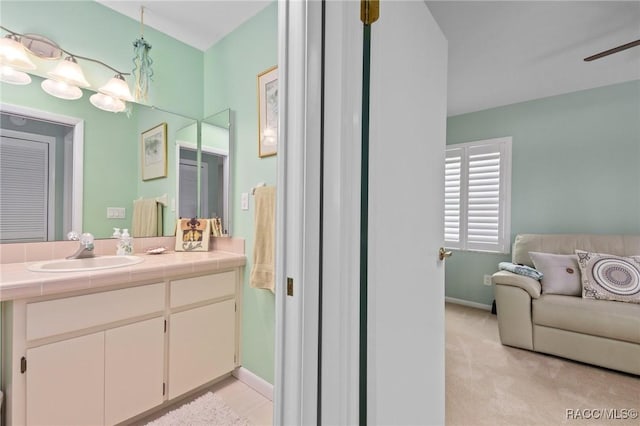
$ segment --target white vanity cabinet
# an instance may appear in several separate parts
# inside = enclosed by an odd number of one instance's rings
[[[141,285],[131,282],[129,287],[72,296],[14,300],[3,305],[4,369],[3,373],[6,389],[6,425],[111,425],[125,421],[229,373],[236,367],[239,356],[239,315],[235,308],[239,304],[240,268],[226,271]]]
[[[28,362],[28,369],[26,373],[26,423],[19,422],[19,413],[15,413],[15,424],[40,425],[52,424],[59,425],[95,425],[104,424],[104,332],[99,332],[37,347],[26,351]]]
[[[172,281],[170,285],[171,302],[169,352],[169,399],[173,398],[214,379],[232,370],[236,364],[237,341],[236,294],[237,270],[223,273]]]

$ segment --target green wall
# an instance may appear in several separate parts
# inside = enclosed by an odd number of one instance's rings
[[[274,2],[204,53],[204,115],[208,116],[226,108],[232,108],[232,125],[231,134],[232,188],[229,202],[232,210],[232,234],[246,240],[247,265],[245,271],[242,341],[242,365],[271,383],[274,375],[275,303],[273,294],[268,291],[249,288],[248,280],[252,265],[252,251],[254,236],[253,222],[254,206],[252,197],[249,211],[240,210],[240,193],[247,192],[260,181],[274,186],[276,182],[276,156],[259,159],[258,154],[256,80],[258,74],[277,63],[277,4]]]
[[[140,36],[140,23],[98,3],[88,0],[62,1],[25,1],[3,0],[0,4],[0,14],[3,26],[19,33],[33,33],[46,36],[57,43],[66,50],[78,55],[85,56],[100,60],[123,72],[130,72],[132,68],[133,48],[132,42]],[[153,68],[155,72],[149,95],[148,104],[184,115],[198,118],[202,117],[203,95],[202,91],[203,71],[203,57],[202,52],[147,26],[144,30],[144,37],[152,46],[149,56],[154,60]],[[99,65],[79,60],[87,79],[95,89],[104,84],[114,73]],[[127,76],[128,86],[133,87],[132,76]]]
[[[512,162],[511,242],[517,233],[640,233],[640,80],[520,103],[457,116],[449,117],[447,125],[447,145],[505,136],[513,136]],[[502,255],[458,251],[447,261],[445,278],[446,296],[484,304],[492,304],[493,288],[483,285],[483,275],[495,272],[500,261],[510,261],[510,255]]]

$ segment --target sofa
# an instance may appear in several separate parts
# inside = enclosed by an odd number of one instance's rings
[[[551,259],[545,266],[547,271],[540,281],[528,276],[502,270],[492,275],[494,287],[500,339],[502,344],[571,359],[633,374],[640,375],[640,304],[635,300],[639,297],[637,275],[632,276],[635,280],[632,298],[624,301],[608,300],[590,288],[589,275],[591,270],[582,269],[591,255],[584,252],[620,256],[635,261],[634,265],[640,265],[640,235],[537,234],[522,234],[516,236],[512,251],[512,263],[534,267],[533,257]],[[578,280],[578,293],[562,294],[563,290],[554,289],[566,279]],[[629,283],[629,274],[614,268],[604,272]]]

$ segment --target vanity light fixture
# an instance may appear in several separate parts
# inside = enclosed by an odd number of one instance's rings
[[[3,65],[25,70],[33,70],[37,67],[29,58],[24,48],[15,34],[9,34],[0,40],[0,63]]]
[[[26,85],[31,83],[31,77],[26,73],[15,69],[10,66],[4,65],[0,65],[0,81],[12,84],[19,85]]]
[[[12,84],[22,85],[29,84],[31,80],[30,76],[26,73],[17,69],[28,70],[32,70],[36,68],[35,64],[30,60],[24,48],[18,41],[16,36],[10,34],[0,40],[0,81]]]
[[[48,73],[49,78],[42,81],[41,86],[46,93],[59,98],[69,100],[79,99],[82,95],[81,88],[88,88],[90,85],[76,59],[81,59],[99,64],[115,72],[115,76],[90,97],[90,102],[98,108],[112,112],[120,112],[126,108],[125,101],[133,101],[134,99],[124,77],[127,73],[121,72],[101,61],[91,58],[72,54],[45,37],[34,34],[21,34],[0,26],[1,29],[9,33],[6,37],[0,39],[0,81],[12,84],[28,84],[32,81],[29,75],[15,69],[32,70],[36,69],[36,65],[29,59],[27,52],[41,59],[56,60],[60,58],[63,53],[67,55],[63,61],[59,62],[53,70]]]

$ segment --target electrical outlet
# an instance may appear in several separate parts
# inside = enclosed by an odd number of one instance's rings
[[[489,275],[485,274],[484,277],[483,284],[487,286],[491,286],[491,275]]]

